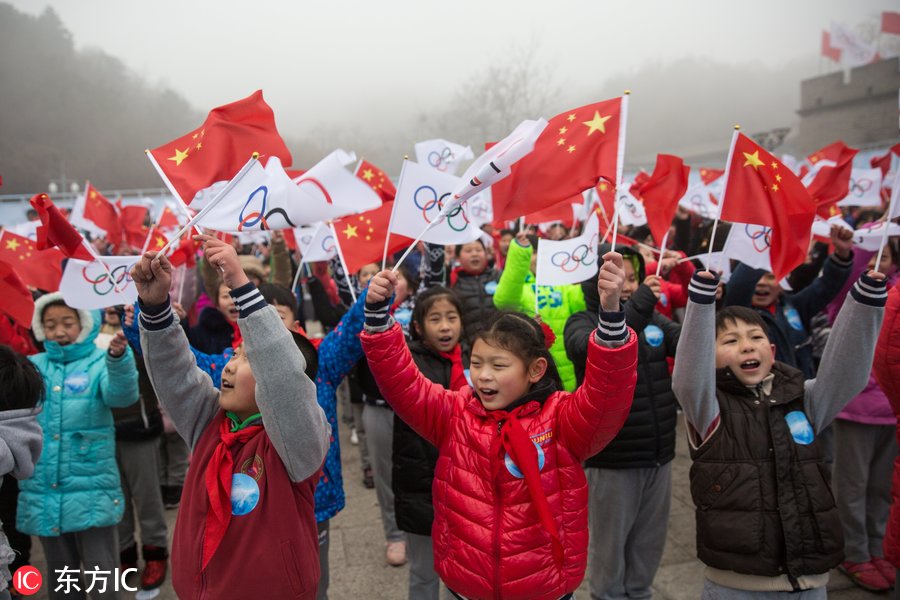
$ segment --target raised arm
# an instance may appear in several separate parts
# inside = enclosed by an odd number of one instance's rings
[[[136,402],[139,398],[138,375],[131,349],[127,345],[123,334],[122,341],[125,350],[115,357],[110,351],[106,353],[106,373],[101,375],[100,390],[102,401],[110,408],[126,407]]]
[[[698,445],[708,437],[720,414],[716,393],[715,308],[716,291],[719,279],[704,271],[695,273],[689,287],[690,298],[677,347],[672,382],[672,388],[684,412],[689,425],[693,428],[691,439]]]
[[[336,386],[353,368],[364,355],[360,341],[360,334],[363,328],[365,316],[364,311],[366,291],[364,290],[354,305],[343,316],[332,331],[327,334],[318,349],[319,355],[319,362],[318,377],[331,382]]]
[[[826,428],[848,402],[863,390],[868,381],[872,366],[876,343],[884,314],[884,308],[887,298],[886,285],[882,274],[877,274],[878,280],[864,273],[853,286],[832,327],[818,371],[818,378],[805,381],[804,407],[817,433]]]
[[[522,307],[522,295],[530,269],[531,258],[533,250],[526,238],[517,237],[514,241],[510,243],[506,263],[493,297],[494,304],[497,308],[532,311],[533,307]],[[523,238],[527,245],[523,245]]]

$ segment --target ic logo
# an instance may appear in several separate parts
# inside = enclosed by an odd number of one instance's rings
[[[22,566],[14,573],[12,584],[14,589],[19,593],[25,596],[30,596],[35,594],[42,588],[42,575],[35,567],[29,566]]]

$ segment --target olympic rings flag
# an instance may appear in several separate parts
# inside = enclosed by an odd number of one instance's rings
[[[442,212],[445,206],[452,201],[453,192],[458,189],[462,180],[457,177],[443,173],[435,169],[407,160],[404,164],[394,202],[393,214],[390,227],[390,232],[413,238],[425,231],[421,239],[427,242],[437,244],[461,244],[479,239],[481,221],[475,221],[471,216],[467,202],[454,207],[442,217]]]
[[[300,245],[301,257],[301,263],[328,261],[336,255],[336,248],[334,236],[331,227],[324,223],[319,223],[315,228],[306,245],[298,238]]]
[[[881,169],[877,168],[869,169],[862,169],[854,168],[852,170],[848,192],[847,196],[836,204],[840,207],[847,206],[862,206],[881,207],[882,174]]]
[[[580,236],[566,240],[556,241],[541,239],[538,244],[536,270],[536,285],[563,285],[580,283],[592,277],[598,272],[599,266],[598,248],[599,242],[599,220],[595,211],[587,221],[584,231]]]
[[[456,175],[460,165],[463,161],[472,160],[474,156],[471,147],[461,145],[442,139],[434,139],[421,142],[415,144],[416,159],[419,165],[424,165],[450,175]]]
[[[731,229],[723,247],[722,256],[728,259],[735,259],[753,268],[760,269],[771,272],[772,270],[770,255],[770,251],[772,239],[772,228],[761,225],[738,223],[732,223]],[[722,268],[713,263],[712,268]]]
[[[700,183],[690,186],[679,202],[679,206],[691,212],[704,219],[715,219],[718,212],[718,205],[713,202],[708,185]]]
[[[87,261],[76,259],[69,259],[65,266],[59,288],[67,305],[77,309],[93,310],[118,305],[135,303],[137,296],[137,290],[130,277],[131,268],[141,257],[133,254],[133,256],[107,256],[102,258],[109,268],[109,274],[99,261]]]

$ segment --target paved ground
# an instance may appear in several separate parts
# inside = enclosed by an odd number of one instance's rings
[[[349,443],[347,427],[341,426],[341,435],[347,506],[332,522],[331,563],[331,587],[329,596],[331,600],[351,600],[370,599],[401,600],[406,598],[407,568],[391,568],[385,564],[383,532],[375,492],[361,486],[359,451]],[[698,599],[702,583],[702,566],[695,557],[694,522],[688,483],[689,460],[684,435],[680,430],[678,438],[678,451],[673,470],[673,498],[668,535],[661,566],[654,582],[655,598],[669,600],[693,600]],[[859,590],[843,575],[834,571],[829,585],[830,597],[837,600],[870,600],[878,596]],[[47,576],[40,544],[36,544],[33,563]],[[172,600],[176,597],[168,581],[157,597],[161,600]],[[577,592],[581,600],[590,598],[586,581]],[[176,511],[170,509],[168,516],[171,532],[174,527]],[[34,599],[46,599],[46,592],[42,590]],[[129,600],[136,595],[127,592],[124,597]]]

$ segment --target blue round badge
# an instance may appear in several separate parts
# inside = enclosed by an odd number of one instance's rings
[[[241,516],[249,513],[256,508],[259,501],[260,493],[258,485],[254,478],[244,473],[234,473],[232,480],[231,498],[232,512],[233,516]]]
[[[486,294],[493,296],[495,293],[498,283],[495,281],[488,281],[484,286],[484,290]]]
[[[521,479],[525,478],[523,474],[516,465],[508,453],[505,454],[505,465],[509,472],[515,477]],[[545,463],[545,455],[540,445],[534,442],[533,442],[537,450],[538,456],[538,463],[539,471],[542,470]]]
[[[793,411],[784,416],[789,428],[792,436],[795,442],[801,445],[810,445],[814,440],[814,433],[813,428],[805,414],[801,411]]]
[[[783,310],[783,314],[784,314],[790,326],[794,329],[799,331],[803,331],[803,325],[799,314],[797,310],[792,306],[788,306]]]
[[[411,321],[412,317],[412,311],[407,308],[403,308],[395,311],[394,315],[394,319],[403,326],[405,327],[409,325]]]
[[[654,347],[658,347],[663,343],[664,337],[664,332],[657,325],[650,324],[645,327],[644,332],[645,339],[650,346]]]
[[[82,371],[78,371],[69,374],[64,381],[64,389],[67,394],[79,394],[83,392],[88,388],[90,380],[88,374]]]

